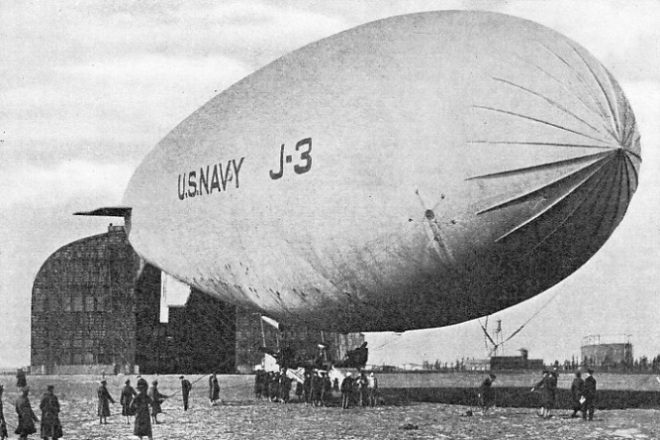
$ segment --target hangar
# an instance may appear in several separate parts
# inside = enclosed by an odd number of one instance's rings
[[[169,308],[164,314],[161,296],[165,278],[159,269],[144,262],[132,249],[123,226],[110,224],[106,233],[80,239],[60,248],[45,261],[35,279],[32,292],[31,357],[32,372],[45,374],[124,373],[222,373],[249,372],[262,360],[261,346],[277,347],[282,337],[303,356],[313,357],[318,343],[325,342],[333,359],[341,359],[347,350],[362,344],[363,334],[342,334],[323,332],[303,327],[288,328],[283,334],[263,321],[259,314],[223,302],[194,289],[180,306]]]

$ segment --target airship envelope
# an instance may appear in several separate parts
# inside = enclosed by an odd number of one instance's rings
[[[305,46],[256,71],[212,99],[170,132],[146,157],[129,183],[123,203],[132,209],[127,222],[131,244],[142,257],[183,282],[226,301],[256,310],[273,318],[342,332],[415,329],[443,326],[489,314],[528,299],[563,280],[587,261],[603,244],[623,217],[639,179],[640,147],[633,111],[613,76],[581,46],[550,29],[526,20],[493,13],[448,11],[403,15],[366,24]]]

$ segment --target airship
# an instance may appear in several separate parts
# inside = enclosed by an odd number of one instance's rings
[[[475,11],[442,11],[397,16],[358,26],[288,53],[224,90],[180,123],[148,153],[129,182],[121,207],[99,209],[86,214],[123,214],[131,245],[143,259],[184,283],[227,302],[256,311],[275,320],[339,332],[405,330],[440,327],[488,315],[531,298],[568,277],[592,257],[621,222],[637,185],[641,161],[640,140],[633,111],[614,76],[582,46],[553,30],[530,21],[495,13]]]

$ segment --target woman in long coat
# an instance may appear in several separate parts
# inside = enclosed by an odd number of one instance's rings
[[[152,399],[147,395],[148,383],[143,379],[139,379],[137,385],[138,392],[131,404],[131,409],[135,414],[134,435],[139,437],[140,439],[145,436],[152,440],[152,435],[151,416],[149,407],[152,405]]]
[[[131,402],[133,398],[137,393],[134,388],[130,384],[130,380],[126,380],[120,396],[120,403],[122,407],[122,415],[126,417],[126,423],[129,424],[130,422],[130,416],[133,415],[130,406]]]
[[[548,370],[544,370],[542,379],[532,388],[532,392],[537,390],[541,390],[542,396],[542,404],[540,416],[544,418],[551,418],[550,412],[554,405],[554,401],[556,386],[556,382]]]
[[[63,435],[61,423],[59,417],[60,407],[58,399],[54,394],[54,386],[48,384],[47,391],[43,396],[40,403],[40,409],[42,413],[41,424],[41,438],[46,439],[51,438],[55,440],[61,438]]]
[[[219,383],[217,377],[214,372],[209,378],[209,399],[211,405],[215,405],[219,398],[219,394],[220,390]]]
[[[21,392],[21,396],[17,400],[15,405],[18,416],[18,425],[15,432],[19,437],[21,439],[27,439],[28,435],[36,432],[35,422],[39,421],[33,411],[28,397],[29,391],[29,387],[24,387]]]
[[[110,395],[108,390],[106,386],[107,382],[105,380],[101,380],[101,386],[97,389],[98,403],[98,415],[100,420],[100,424],[107,424],[107,419],[110,415],[109,403],[115,403],[113,399]]]
[[[153,423],[158,424],[157,415],[162,412],[161,404],[168,396],[160,393],[157,387],[158,383],[157,381],[153,381],[152,386],[149,390],[148,394],[151,399],[152,411],[152,415]]]

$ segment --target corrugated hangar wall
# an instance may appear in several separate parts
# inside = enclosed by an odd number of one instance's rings
[[[128,244],[123,228],[110,225],[107,233],[76,241],[59,249],[48,258],[39,271],[35,279],[32,294],[31,364],[40,367],[43,372],[55,372],[58,366],[77,365],[111,365],[130,366],[134,363],[136,326],[135,307],[135,276],[139,267],[139,260]]]
[[[170,309],[168,324],[159,323],[161,270],[142,262],[130,245],[123,227],[110,225],[107,233],[81,239],[60,248],[47,259],[35,278],[32,294],[31,364],[34,373],[63,374],[112,372],[171,373],[218,373],[249,372],[262,358],[261,345],[277,348],[280,335],[256,314],[230,305],[193,289],[185,307]],[[341,335],[313,330],[302,327],[288,328],[286,337],[289,344],[298,350],[301,357],[313,359],[318,342],[329,343],[331,357],[341,359],[347,350],[362,344],[362,334]]]

